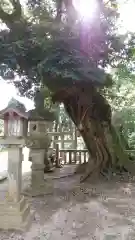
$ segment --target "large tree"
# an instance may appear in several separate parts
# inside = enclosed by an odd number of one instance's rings
[[[4,78],[15,77],[14,83],[19,89],[21,94],[32,97],[34,93],[34,86],[39,87],[46,85],[52,93],[52,101],[63,103],[68,114],[79,130],[83,138],[90,155],[88,163],[86,166],[86,172],[82,179],[83,181],[89,176],[99,176],[100,173],[104,174],[104,170],[111,168],[116,165],[129,167],[128,158],[114,129],[111,122],[111,108],[109,104],[102,94],[104,86],[109,86],[112,82],[110,76],[105,73],[105,68],[109,65],[113,66],[124,59],[127,53],[127,49],[117,35],[116,23],[118,15],[117,12],[117,4],[116,0],[110,1],[97,0],[97,10],[93,21],[84,21],[78,14],[73,4],[73,0],[59,0],[55,1],[39,0],[29,0],[24,15],[24,9],[21,5],[19,0],[10,0],[12,7],[11,9],[6,0],[2,0],[0,7],[0,17],[2,21],[9,28],[1,31],[0,37],[0,62],[2,66]],[[14,76],[20,76],[19,80]]]

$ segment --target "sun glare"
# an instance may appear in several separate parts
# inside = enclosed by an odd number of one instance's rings
[[[81,17],[85,20],[89,20],[93,18],[95,16],[97,8],[98,8],[98,5],[96,0],[73,0],[73,4],[76,9]]]
[[[135,0],[118,0],[119,5],[119,9],[120,17],[118,21],[118,25],[120,26],[119,32],[122,33],[129,31],[134,32],[135,32],[135,23],[134,25],[135,17],[135,13],[134,15],[135,9]],[[97,0],[73,0],[73,4],[75,8],[79,14],[81,18],[86,21],[92,20],[96,16],[98,8],[98,4]]]

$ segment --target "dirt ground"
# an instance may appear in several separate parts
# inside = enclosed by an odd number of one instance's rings
[[[135,240],[135,183],[128,181],[116,182],[116,181],[98,183],[94,184],[87,183],[79,184],[79,176],[74,175],[69,177],[57,178],[51,180],[53,191],[49,194],[42,197],[28,198],[27,199],[31,206],[31,209],[35,210],[35,217],[29,231],[25,233],[0,231],[0,240],[12,240],[10,239],[19,240],[69,240],[73,239],[80,240],[131,240]],[[6,183],[0,185],[0,190],[1,192],[6,189]],[[28,184],[29,177],[25,180]],[[49,179],[48,177],[46,184]]]

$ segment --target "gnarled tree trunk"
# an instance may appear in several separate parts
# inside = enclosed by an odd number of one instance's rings
[[[117,154],[117,151],[115,151],[113,137],[112,139],[113,128],[111,124],[111,110],[110,106],[104,98],[92,85],[90,89],[82,87],[75,86],[69,89],[63,89],[55,94],[51,100],[56,101],[63,102],[66,110],[70,117],[77,127],[82,136],[88,150],[89,154],[89,160],[85,167],[85,171],[84,175],[81,179],[81,182],[85,180],[89,177],[93,178],[97,177],[101,174],[106,176],[105,170],[106,171],[116,165],[120,160],[120,154]],[[127,156],[124,152],[122,148],[121,149],[122,155],[127,161]],[[118,146],[116,147],[122,147]]]
[[[108,131],[109,127],[104,124],[99,122],[99,121],[91,119],[86,115],[81,124],[78,128],[82,136],[86,146],[89,152],[89,160],[85,167],[84,175],[81,179],[81,181],[83,181],[90,177],[93,179],[98,178],[101,173],[104,174],[104,170],[112,166],[112,161],[114,161],[113,150],[111,150],[112,143],[107,141],[108,139]],[[69,113],[69,108],[68,107],[68,112],[71,117],[70,111]]]

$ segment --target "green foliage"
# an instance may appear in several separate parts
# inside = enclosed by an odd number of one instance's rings
[[[111,106],[114,114],[113,115],[113,122],[120,134],[128,141],[128,146],[125,148],[134,148],[135,146],[134,134],[135,128],[135,79],[135,75],[133,71],[131,70],[129,62],[126,62],[122,64],[119,64],[113,76],[113,85],[109,89],[105,90],[105,95],[106,95]],[[120,127],[122,129],[119,131]]]
[[[42,79],[43,83],[43,84],[47,84],[48,87],[54,91],[58,89],[66,87],[70,87],[75,83],[86,83],[84,82],[90,83],[94,82],[95,85],[104,84],[106,79],[106,75],[102,69],[98,69],[94,66],[92,62],[89,62],[89,60],[88,56],[85,56],[81,51],[77,49],[72,47],[73,43],[75,44],[77,41],[76,39],[68,40],[70,41],[62,39],[57,41],[53,42],[52,43],[49,50],[48,49],[47,57],[43,61],[42,60],[38,66],[38,70],[42,78],[43,75],[45,77]]]
[[[53,108],[50,106],[52,105],[50,101],[52,101],[48,98],[50,97],[50,93],[48,89],[44,87],[45,88],[41,88],[41,87],[37,89],[34,96],[35,109],[34,110],[30,110],[29,112],[30,114],[30,118],[37,119],[41,117],[42,117],[46,120],[51,120],[53,121],[58,119],[56,108],[57,107]]]
[[[123,44],[115,33],[116,27],[115,23],[118,17],[116,1],[110,1],[106,4],[99,0],[99,10],[96,17],[92,23],[85,24],[77,15],[71,1],[52,1],[52,5],[50,1],[36,0],[38,1],[29,0],[27,6],[27,15],[17,15],[17,22],[14,16],[2,15],[0,16],[3,22],[5,22],[11,31],[6,30],[1,32],[0,45],[1,54],[0,59],[0,64],[6,64],[7,69],[11,69],[21,77],[21,81],[15,79],[14,83],[19,89],[21,94],[33,97],[34,86],[39,86],[41,82],[46,85],[54,91],[59,88],[64,87],[77,81],[86,81],[90,83],[105,83],[108,78],[105,74],[104,70],[96,67],[99,65],[103,68],[109,64],[113,63],[117,57],[122,57],[123,53]],[[13,3],[14,12],[19,13],[18,9]],[[61,3],[65,5],[66,13],[63,12]],[[17,0],[18,5],[19,7],[19,0]]]
[[[124,165],[124,163],[128,161],[128,155],[125,151],[126,147],[125,149],[126,146],[125,146],[123,141],[121,140],[123,140],[120,135],[116,128],[113,126],[111,126],[111,132],[113,143],[113,148],[115,152],[117,157],[118,157],[118,161],[117,165],[121,166],[120,167]]]

